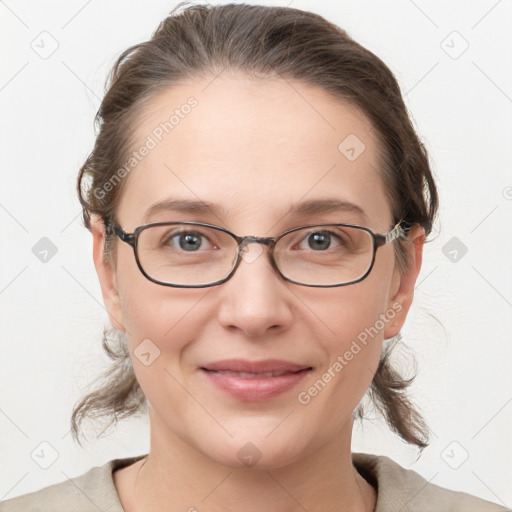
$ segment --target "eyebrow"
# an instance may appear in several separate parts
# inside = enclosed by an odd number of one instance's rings
[[[312,199],[294,204],[286,211],[286,216],[290,215],[294,216],[303,217],[318,215],[328,213],[349,213],[357,215],[367,221],[368,217],[361,207],[353,203],[336,198],[325,198],[323,199]],[[221,205],[205,201],[200,201],[185,199],[180,199],[168,198],[149,207],[145,213],[143,222],[146,223],[150,217],[158,213],[171,211],[199,215],[207,215],[227,218],[229,215],[226,209]]]

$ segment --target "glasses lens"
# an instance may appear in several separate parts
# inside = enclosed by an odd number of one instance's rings
[[[209,284],[223,279],[232,269],[236,260],[237,243],[231,236],[218,229],[187,224],[176,224],[174,225],[151,226],[140,232],[138,241],[137,250],[139,261],[146,274],[156,280],[167,284],[190,285],[198,285]]]
[[[277,266],[286,277],[300,283],[314,285],[331,285],[348,283],[359,279],[365,275],[371,266],[374,251],[373,244],[373,239],[370,233],[363,229],[352,227],[331,225],[333,226],[316,226],[304,228],[289,233],[279,240],[275,248],[274,255]]]

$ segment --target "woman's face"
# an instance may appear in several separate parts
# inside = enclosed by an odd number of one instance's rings
[[[132,248],[118,240],[115,269],[103,264],[101,226],[94,225],[95,259],[106,305],[113,326],[126,331],[135,374],[151,406],[152,449],[162,446],[184,446],[232,468],[257,460],[259,467],[278,467],[351,442],[352,413],[372,381],[381,353],[382,341],[399,333],[412,298],[414,284],[421,262],[421,243],[411,244],[412,268],[402,276],[396,268],[392,243],[379,248],[373,269],[365,280],[348,286],[325,288],[306,287],[284,281],[271,267],[266,246],[250,243],[233,278],[217,287],[190,289],[161,286],[146,279],[136,265]],[[145,223],[167,221],[199,221],[222,226],[239,235],[276,236],[288,229],[312,223],[352,223],[370,227],[375,233],[385,233],[394,225],[381,177],[375,135],[363,114],[331,98],[323,90],[294,81],[247,78],[241,75],[225,73],[211,82],[191,82],[170,88],[146,106],[134,133],[133,150],[138,151],[144,145],[150,148],[128,175],[115,219],[127,233]],[[305,369],[289,388],[256,398],[256,382],[225,363],[235,374],[219,378],[232,390],[228,392],[205,367],[234,358],[250,363],[277,359]],[[363,213],[350,209],[297,216],[292,210],[299,202],[336,199],[357,205]],[[150,217],[146,213],[154,204],[173,199],[214,203],[216,211],[157,209]],[[275,391],[274,377],[267,377],[266,383]],[[249,392],[237,392],[233,387],[249,388]],[[174,113],[173,124],[165,124]]]

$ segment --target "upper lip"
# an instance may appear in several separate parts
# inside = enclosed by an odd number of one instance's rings
[[[204,365],[202,368],[207,370],[224,371],[251,373],[284,372],[296,372],[305,369],[311,368],[310,366],[277,359],[270,359],[255,361],[240,359],[230,359],[226,360],[216,361]]]

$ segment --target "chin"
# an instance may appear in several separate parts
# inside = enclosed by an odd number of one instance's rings
[[[263,470],[276,469],[295,463],[305,451],[304,440],[298,431],[296,437],[289,435],[290,431],[283,432],[287,434],[284,440],[281,436],[271,439],[274,434],[268,435],[269,430],[265,429],[264,433],[259,433],[239,435],[232,438],[220,440],[216,442],[211,440],[209,446],[197,447],[207,456],[216,462],[232,469]]]

